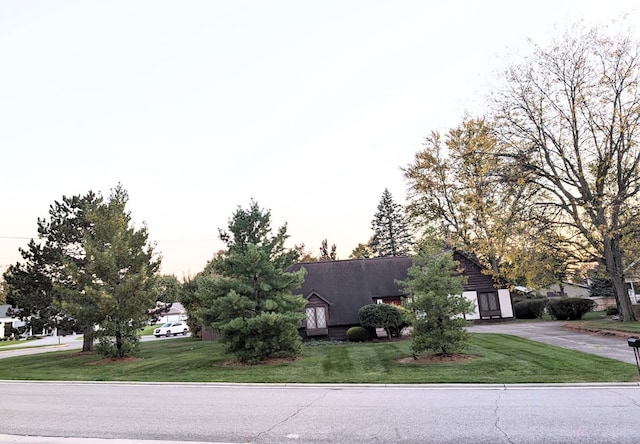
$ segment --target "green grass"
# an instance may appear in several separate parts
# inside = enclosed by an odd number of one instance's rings
[[[410,341],[336,344],[305,346],[303,355],[294,361],[250,366],[230,364],[230,357],[224,353],[220,343],[188,338],[142,343],[140,359],[121,361],[103,361],[99,355],[67,351],[4,359],[0,368],[0,379],[46,380],[115,381],[309,383],[558,383],[581,382],[622,382],[639,380],[636,367],[630,364],[551,346],[508,335],[494,334],[473,334],[468,354],[474,357],[465,361],[426,364],[412,363],[400,364],[400,359],[410,356]]]
[[[582,320],[576,321],[566,321],[569,323],[575,323],[586,328],[595,330],[599,329],[604,330],[618,331],[626,333],[636,334],[640,333],[640,322],[636,321],[626,322],[622,322],[618,320],[612,320],[610,315],[608,317],[604,311],[600,311],[596,312],[586,313]]]
[[[608,317],[604,311],[587,312],[581,320],[569,321],[558,321],[560,322],[564,322],[570,325],[573,324],[578,327],[583,327],[592,330],[603,330],[618,331],[623,333],[640,334],[640,321],[624,322],[616,320],[612,320],[610,315]],[[520,323],[531,323],[554,320],[550,316],[545,314],[542,319],[518,319],[513,322]]]
[[[160,326],[161,325],[163,324],[159,323],[157,324],[147,326],[141,331],[140,335],[142,336],[146,336],[153,335],[154,330]]]

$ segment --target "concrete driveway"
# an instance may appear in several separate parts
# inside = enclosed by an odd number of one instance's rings
[[[540,342],[622,361],[627,363],[636,364],[633,349],[628,346],[627,337],[633,335],[619,336],[605,335],[580,331],[565,327],[567,323],[563,321],[549,321],[551,322],[497,323],[479,324],[466,328],[471,333],[494,333],[509,334]]]

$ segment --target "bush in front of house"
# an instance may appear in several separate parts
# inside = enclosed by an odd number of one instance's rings
[[[392,337],[395,332],[398,336],[402,328],[406,327],[406,321],[404,315],[397,306],[389,304],[369,304],[360,308],[359,315],[360,324],[365,328],[372,330],[377,328],[381,328],[385,330],[388,340]]]
[[[620,314],[617,306],[610,306],[606,308],[605,313],[608,316],[612,316]]]
[[[391,335],[393,337],[400,337],[403,330],[411,325],[411,312],[406,308],[402,306],[394,306],[400,313],[402,318],[401,322],[390,327]]]
[[[593,300],[578,298],[563,298],[565,299],[550,300],[547,306],[547,310],[552,317],[557,320],[578,320],[582,318],[584,314],[593,310],[596,304]]]
[[[513,306],[515,317],[518,319],[531,319],[542,318],[543,314],[544,314],[546,305],[548,301],[546,298],[540,298],[538,299],[527,299],[514,303]]]
[[[363,327],[359,326],[355,326],[348,329],[346,335],[347,333],[347,339],[351,342],[363,342],[369,340],[369,335],[368,330]]]

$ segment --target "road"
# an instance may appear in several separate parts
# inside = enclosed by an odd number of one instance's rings
[[[637,443],[640,439],[640,388],[638,384],[589,386],[391,386],[312,386],[193,384],[67,383],[0,382],[0,419],[0,442],[10,442],[11,436],[24,435],[122,439],[273,443],[543,443]]]
[[[640,384],[551,386],[519,385],[446,386],[346,386],[179,384],[0,382],[3,401],[0,405],[0,442],[33,443],[94,443],[94,439],[226,442],[361,443],[377,442],[436,443],[633,443],[640,442]],[[563,328],[560,323],[487,324],[470,327],[471,331],[513,334],[539,341],[635,363],[633,355],[624,338],[581,333]],[[81,341],[68,337],[39,350],[81,347]],[[45,438],[36,439],[32,436],[90,438],[80,441]],[[0,356],[12,353],[4,347]]]
[[[83,344],[81,335],[70,335],[66,336],[49,336],[38,339],[18,342],[14,345],[7,345],[0,348],[0,359],[55,351],[81,349]],[[177,336],[156,338],[153,336],[147,335],[140,338],[141,342],[151,341],[170,340],[180,337],[185,337],[183,335]],[[186,337],[191,337],[189,332]]]

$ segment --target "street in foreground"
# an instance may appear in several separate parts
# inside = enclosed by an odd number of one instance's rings
[[[602,385],[510,386],[493,385],[479,386],[346,386],[179,384],[0,382],[3,399],[0,409],[0,434],[15,435],[99,438],[269,443],[273,442],[336,443],[404,442],[439,443],[638,443],[637,419],[640,415],[640,388],[638,383]]]

